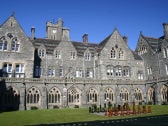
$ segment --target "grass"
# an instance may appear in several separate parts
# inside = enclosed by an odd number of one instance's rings
[[[152,106],[152,112],[153,113],[149,114],[133,115],[121,117],[111,117],[101,116],[96,114],[92,114],[88,112],[88,108],[81,108],[77,109],[73,108],[59,109],[38,110],[19,111],[10,112],[6,112],[0,113],[0,125],[3,126],[19,126],[37,124],[50,124],[55,123],[82,122],[88,121],[103,120],[115,119],[124,118],[131,118],[141,116],[141,117],[144,116],[159,115],[168,114],[168,105],[164,105],[160,106],[158,105],[154,105],[156,106]]]

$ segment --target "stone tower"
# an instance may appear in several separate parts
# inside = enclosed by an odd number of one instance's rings
[[[61,18],[59,18],[56,24],[55,24],[51,22],[47,22],[46,25],[47,38],[50,39],[55,40],[59,40],[70,41],[69,34],[69,29],[68,28],[64,28],[63,26],[63,22]]]

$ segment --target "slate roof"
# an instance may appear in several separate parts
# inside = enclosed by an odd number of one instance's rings
[[[74,46],[77,51],[77,56],[83,56],[85,51],[86,51],[86,48],[87,50],[88,48],[91,53],[93,57],[94,55],[94,53],[99,52],[101,51],[105,44],[107,42],[111,35],[109,35],[106,39],[99,44],[93,43],[85,43],[83,42],[71,41],[73,46]],[[53,55],[54,51],[54,49],[58,46],[61,41],[48,39],[44,38],[36,38],[32,39],[30,38],[31,41],[35,48],[38,48],[43,45],[46,49],[46,53],[52,55]],[[136,61],[137,60],[142,60],[141,56],[139,56],[136,52],[132,51],[133,55]]]
[[[155,52],[157,50],[159,49],[160,51],[161,45],[161,39],[151,37],[145,36],[143,36],[144,38]]]
[[[44,45],[44,46],[46,49],[46,53],[49,54],[53,54],[55,48],[59,45],[60,41],[56,40],[47,39],[43,38],[34,38],[33,40],[29,39],[33,42],[31,43],[36,47],[34,48],[38,48],[42,45]]]
[[[143,60],[141,56],[136,53],[137,52],[132,51],[132,53],[134,57],[135,60]]]
[[[103,48],[110,38],[112,34],[109,35],[109,36],[105,38],[102,42],[100,42],[99,46]]]
[[[41,45],[45,45],[44,46],[46,49],[47,54],[51,54],[52,55],[54,51],[55,48],[59,45],[60,41],[56,40],[54,40],[43,38],[36,38],[32,40],[31,37],[30,39],[32,42],[35,48],[39,48]],[[87,43],[79,42],[72,41],[73,46],[75,47],[77,51],[77,55],[79,56],[83,56],[84,53],[87,48],[88,48],[92,55],[95,53],[98,46],[98,44],[91,43]]]
[[[83,56],[84,53],[87,48],[88,48],[92,55],[93,57],[93,54],[97,51],[98,45],[99,44],[91,43],[78,42],[72,41],[72,43],[76,49],[77,51],[77,55],[79,56]]]

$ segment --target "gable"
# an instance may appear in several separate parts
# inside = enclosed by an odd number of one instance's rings
[[[4,36],[6,38],[10,45],[11,42],[12,44],[13,39],[17,39],[18,43],[19,42],[21,49],[20,47],[20,52],[23,53],[24,53],[25,50],[27,54],[29,52],[31,54],[32,54],[34,49],[32,44],[29,39],[26,35],[22,28],[14,16],[15,15],[11,15],[0,27],[0,38]]]
[[[159,39],[150,37],[146,37],[141,34],[140,35],[138,41],[137,46],[135,51],[139,53],[137,54],[141,54],[140,55],[148,52],[149,51],[155,51],[160,48],[160,43]]]
[[[100,52],[103,57],[106,56],[104,57],[110,58],[111,56],[111,51],[115,50],[113,51],[119,53],[122,51],[123,51],[124,55],[125,58],[123,59],[129,59],[127,58],[131,59],[130,58],[134,59],[134,57],[132,53],[132,50],[130,49],[129,48],[126,41],[123,38],[120,34],[118,30],[116,28],[111,35],[110,35],[103,41],[99,44],[102,49],[101,52]]]
[[[96,48],[99,46],[96,44],[90,43],[76,42],[72,42],[73,45],[77,51],[77,55],[80,56],[84,56],[84,52],[88,49],[89,51],[92,55],[93,56],[96,51]]]

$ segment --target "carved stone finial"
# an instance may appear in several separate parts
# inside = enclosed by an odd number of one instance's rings
[[[14,16],[15,13],[14,12],[13,10],[11,16]]]

